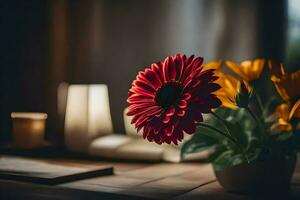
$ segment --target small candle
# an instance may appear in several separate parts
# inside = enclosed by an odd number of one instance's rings
[[[16,112],[12,112],[11,115],[13,126],[12,132],[13,134],[13,143],[14,147],[18,148],[29,149],[40,147],[44,144],[45,128],[45,123],[47,118],[47,114],[45,113],[34,113]]]

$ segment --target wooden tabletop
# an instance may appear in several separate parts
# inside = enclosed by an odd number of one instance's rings
[[[4,180],[0,180],[0,199],[30,199],[122,199],[170,199],[183,200],[187,199],[214,200],[222,199],[223,200],[232,200],[239,199],[243,200],[252,199],[260,199],[259,196],[253,197],[243,195],[239,195],[225,192],[216,180],[212,168],[209,164],[189,163],[172,164],[168,163],[148,163],[126,162],[116,161],[112,162],[108,161],[99,161],[60,159],[49,159],[48,157],[47,161],[55,163],[59,163],[64,165],[79,166],[89,168],[96,166],[105,165],[109,164],[114,166],[114,175],[100,177],[71,182],[53,186],[49,186]],[[293,177],[291,194],[283,197],[277,199],[300,199],[300,162],[298,157],[298,166]]]

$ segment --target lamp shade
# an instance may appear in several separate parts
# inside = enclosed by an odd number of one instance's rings
[[[68,149],[79,152],[87,152],[90,144],[93,139],[100,136],[110,134],[113,132],[113,129],[110,111],[109,101],[108,90],[107,86],[103,84],[95,84],[93,85],[70,85],[68,88],[68,92],[66,109],[65,122],[65,143]]]

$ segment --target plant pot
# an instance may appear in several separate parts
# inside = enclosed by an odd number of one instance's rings
[[[289,191],[291,178],[293,174],[295,167],[297,159],[296,155],[292,156],[287,156],[286,158],[278,160],[258,161],[250,163],[244,163],[234,166],[225,169],[220,171],[214,170],[216,177],[219,182],[227,192],[231,192],[245,194],[254,194],[285,193]]]

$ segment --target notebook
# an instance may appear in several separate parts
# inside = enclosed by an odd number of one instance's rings
[[[34,183],[51,185],[63,183],[77,180],[89,178],[106,175],[113,175],[113,170],[112,166],[105,165],[101,166],[89,167],[68,166],[60,164],[55,164],[44,161],[24,158],[11,156],[0,156],[0,179],[4,179],[21,181]]]

